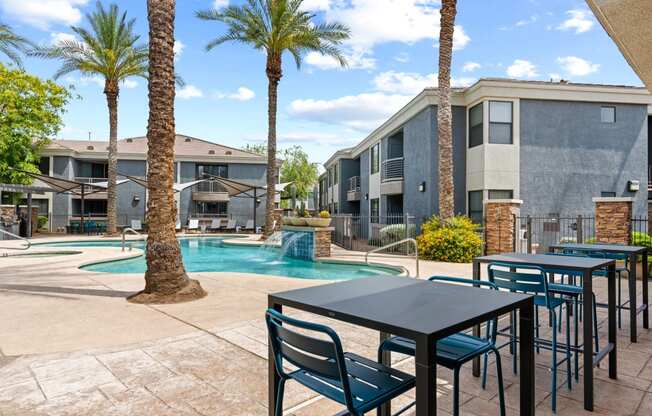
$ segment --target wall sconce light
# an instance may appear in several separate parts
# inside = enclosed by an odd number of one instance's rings
[[[261,202],[260,198],[256,198],[256,204],[260,204]]]
[[[138,203],[140,201],[140,197],[138,195],[134,195],[133,197],[133,201],[134,203]]]
[[[636,192],[640,190],[640,182],[637,180],[629,180],[628,183],[628,190],[631,192]]]
[[[426,182],[424,181],[418,185],[418,191],[421,192],[425,192],[426,188]]]
[[[364,198],[366,199],[364,200],[368,200],[369,199],[369,195],[370,194],[366,193]]]

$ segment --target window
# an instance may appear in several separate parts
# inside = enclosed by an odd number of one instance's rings
[[[333,183],[333,173],[332,168],[329,168],[328,171],[328,187],[331,187]]]
[[[334,212],[332,213],[337,214],[339,213],[339,203],[335,203],[333,204],[334,206],[334,210],[333,210]]]
[[[202,179],[206,176],[206,177],[215,176],[224,178],[228,178],[228,165],[197,165],[197,179]]]
[[[492,200],[499,199],[513,199],[513,191],[511,190],[489,190],[488,193],[488,199]]]
[[[474,223],[479,224],[483,224],[483,190],[477,191],[470,191],[468,194],[469,205],[468,212],[469,217]]]
[[[99,163],[80,161],[78,165],[79,173],[75,176],[85,178],[108,178],[108,165],[105,163]]]
[[[227,213],[227,202],[196,202],[196,213],[199,214],[224,215],[228,214]]]
[[[615,123],[616,121],[616,108],[613,106],[602,106],[601,109],[601,122],[604,123]]]
[[[512,144],[513,140],[512,133],[512,102],[490,101],[489,114],[489,143],[496,144]]]
[[[371,147],[371,174],[374,174],[379,172],[380,162],[380,144],[378,143]]]
[[[338,184],[338,164],[335,164],[333,168],[333,170],[334,174],[333,175],[334,179],[334,184]]]
[[[616,197],[616,192],[606,191],[602,191],[601,193],[601,197]]]
[[[95,200],[92,199],[84,201],[84,216],[96,216],[103,217],[107,215],[107,200]],[[81,199],[72,199],[72,211],[74,216],[80,216],[81,212]]]
[[[370,202],[370,222],[373,223],[379,223],[379,216],[380,210],[379,203],[379,199],[375,198],[377,199],[371,199]]]
[[[469,112],[469,148],[475,147],[483,144],[483,105],[484,104],[480,103],[471,108]]]
[[[50,157],[45,156],[47,157],[41,157],[39,160],[38,169],[39,167],[39,172],[43,174],[48,175],[50,174],[49,169],[50,171]]]

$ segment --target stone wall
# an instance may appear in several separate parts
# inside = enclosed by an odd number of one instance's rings
[[[328,227],[323,230],[315,229],[315,243],[314,254],[315,258],[324,257],[331,257],[331,236],[332,228]]]
[[[630,243],[631,237],[631,225],[633,198],[625,197],[616,197],[614,198],[594,198],[595,208],[595,222],[596,242],[603,243],[622,244],[626,245]]]
[[[514,217],[520,215],[520,207],[523,201],[517,200],[485,200],[485,250],[487,255],[510,252],[514,252],[514,235],[515,221]]]

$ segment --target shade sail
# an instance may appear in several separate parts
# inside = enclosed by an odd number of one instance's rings
[[[201,179],[197,180],[183,183],[175,183],[173,186],[174,192],[180,192],[199,183],[209,180],[207,179]],[[118,175],[123,176],[129,180],[138,184],[143,187],[147,188],[148,184],[147,180],[138,177],[122,174]]]
[[[49,192],[61,193],[77,195],[85,194],[89,194],[106,191],[107,187],[106,182],[94,183],[88,183],[75,181],[70,179],[66,179],[37,173],[13,169],[26,175],[30,176],[33,180],[32,186],[43,189],[48,188]],[[119,183],[124,183],[124,180]]]

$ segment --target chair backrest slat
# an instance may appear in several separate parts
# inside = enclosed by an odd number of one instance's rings
[[[290,345],[306,352],[328,358],[335,358],[335,347],[332,341],[326,341],[298,333],[281,326],[276,326],[277,335],[281,340]]]
[[[340,380],[339,368],[335,360],[318,358],[305,354],[299,350],[292,347],[284,342],[279,342],[279,353],[288,361],[299,368],[326,377],[336,380]]]
[[[548,287],[546,271],[542,267],[505,263],[492,263],[488,265],[489,280],[494,283],[500,289],[504,289],[512,291],[544,296],[547,305],[550,306],[550,297],[548,291]]]

